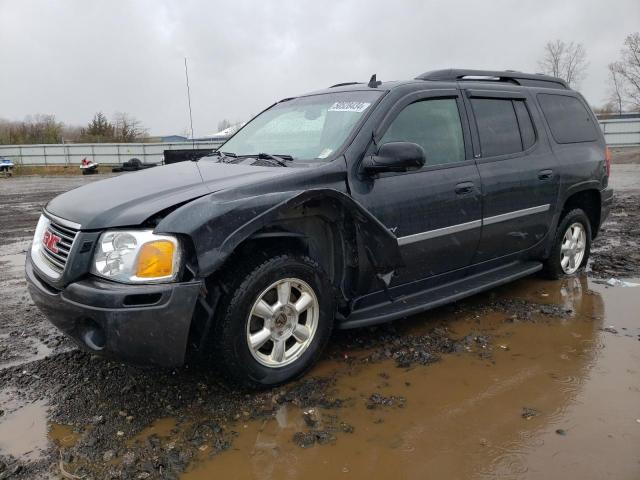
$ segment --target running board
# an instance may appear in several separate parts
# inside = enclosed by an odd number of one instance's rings
[[[542,269],[542,263],[533,261],[529,262],[516,262],[491,270],[464,278],[417,293],[397,298],[392,302],[388,302],[356,310],[343,321],[336,326],[341,329],[347,329],[382,324],[400,318],[423,312],[430,309],[459,300],[478,293],[535,273]]]

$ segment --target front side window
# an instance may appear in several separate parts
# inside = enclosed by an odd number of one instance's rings
[[[351,91],[322,94],[296,98],[278,103],[256,117],[221,147],[220,151],[241,156],[249,156],[264,153],[275,155],[290,155],[297,161],[325,160],[336,154],[361,119],[383,93],[379,91]]]
[[[424,100],[413,103],[404,108],[393,121],[381,140],[380,144],[392,142],[411,142],[422,146],[426,154],[426,165],[433,165],[457,162],[465,160],[464,138],[456,98],[447,99],[438,99]]]

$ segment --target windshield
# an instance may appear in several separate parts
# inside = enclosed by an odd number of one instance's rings
[[[381,95],[381,91],[350,91],[315,95],[296,98],[278,103],[255,118],[220,148],[225,154],[234,154],[238,156],[248,156],[263,153],[274,155],[289,155],[297,161],[324,159],[328,158],[340,148],[362,116]]]

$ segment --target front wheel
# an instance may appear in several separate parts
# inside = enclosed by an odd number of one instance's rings
[[[313,259],[303,255],[282,254],[267,259],[261,263],[248,261],[234,270],[233,280],[228,282],[229,292],[223,298],[218,309],[212,346],[214,359],[226,377],[239,384],[250,387],[268,387],[277,385],[298,377],[311,367],[319,357],[329,338],[333,322],[333,298],[331,285],[327,276]]]
[[[589,219],[583,210],[579,209],[573,209],[566,214],[562,219],[557,229],[553,247],[550,255],[544,264],[544,271],[549,278],[556,279],[567,276],[573,275],[584,268],[588,261],[591,245],[591,227]]]

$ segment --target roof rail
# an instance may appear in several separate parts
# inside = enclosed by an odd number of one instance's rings
[[[559,78],[540,74],[530,74],[519,72],[514,70],[498,71],[473,70],[469,69],[447,69],[445,70],[435,70],[424,73],[416,77],[417,80],[442,81],[462,81],[466,80],[485,81],[496,81],[513,83],[519,85],[540,87],[570,89],[565,81]]]
[[[365,82],[345,82],[343,83],[339,83],[331,86],[328,88],[333,88],[345,86],[360,84],[362,84]]]

